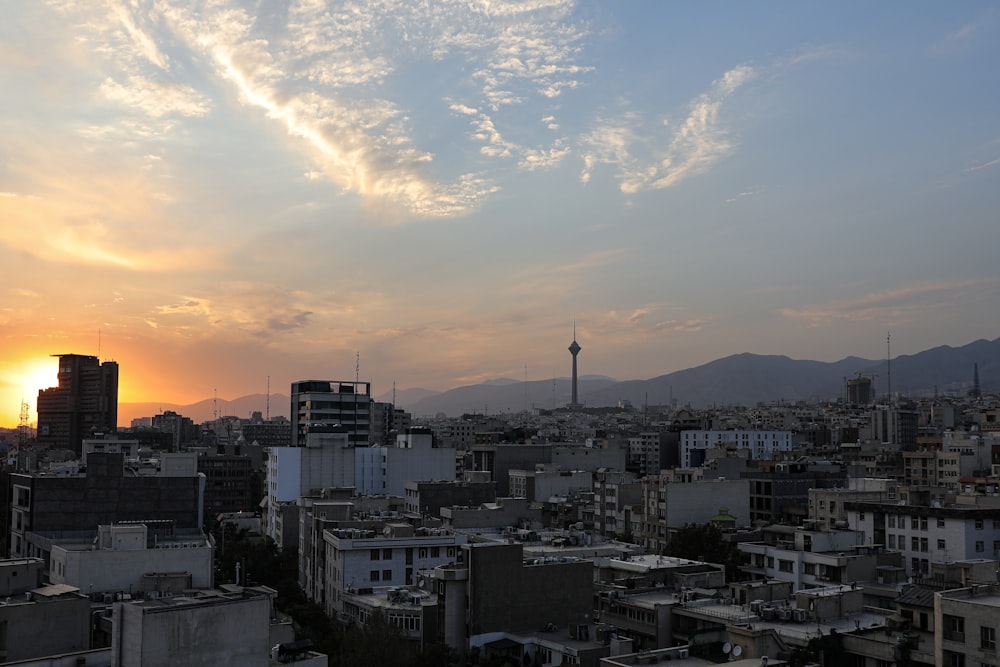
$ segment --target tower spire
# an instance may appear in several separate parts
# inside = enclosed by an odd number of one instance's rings
[[[582,349],[576,339],[576,327],[574,318],[573,331],[573,339],[568,349],[572,356],[571,402],[569,407],[576,408],[580,406],[578,399],[578,385],[577,356]]]

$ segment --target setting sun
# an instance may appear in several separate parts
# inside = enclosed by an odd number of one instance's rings
[[[37,423],[36,402],[39,390],[58,386],[58,361],[50,357],[33,357],[23,360],[11,362],[0,362],[0,425],[17,425],[20,421],[21,402],[28,403],[28,422],[33,425]]]

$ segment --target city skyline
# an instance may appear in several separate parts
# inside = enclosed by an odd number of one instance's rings
[[[566,343],[576,322],[582,374],[642,380],[745,351],[832,362],[850,355],[881,359],[891,330],[893,356],[995,336],[1000,282],[995,268],[1000,165],[1000,15],[991,3],[862,3],[699,6],[652,3],[545,2],[343,3],[294,3],[252,12],[237,3],[13,3],[0,26],[0,220],[0,259],[8,277],[0,293],[0,426],[15,426],[22,398],[34,412],[38,389],[56,386],[57,354],[95,355],[121,364],[120,400],[183,402],[288,388],[293,380],[361,377],[380,394],[392,385],[439,390],[499,377],[536,380],[570,375]]]

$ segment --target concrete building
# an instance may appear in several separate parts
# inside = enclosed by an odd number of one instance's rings
[[[743,477],[750,482],[750,522],[801,524],[809,515],[808,503],[810,491],[814,489],[833,488],[846,485],[847,475],[839,466],[827,465],[812,465],[801,463],[779,462],[758,470],[744,473]]]
[[[279,621],[274,612],[270,593],[265,589],[233,587],[233,590],[214,590],[148,600],[115,603],[113,613],[112,650],[111,667],[172,667],[178,665],[193,667],[215,667],[219,665],[239,665],[243,667],[268,667],[279,661],[283,646],[288,654],[294,653],[296,667],[327,667],[327,656],[307,651],[293,642],[290,625]]]
[[[688,524],[707,524],[725,507],[734,513],[738,527],[750,525],[748,502],[750,483],[744,479],[719,479],[678,483],[673,481],[668,471],[660,474],[643,478],[642,483],[643,495],[642,542],[650,553],[662,553],[669,541],[673,531]]]
[[[853,531],[815,531],[782,526],[766,528],[764,534],[771,534],[772,540],[764,542],[740,542],[737,546],[740,552],[747,555],[748,563],[740,569],[753,580],[781,580],[791,582],[794,591],[809,588],[877,581],[879,566],[903,566],[899,553],[886,552],[861,541],[862,535]]]
[[[344,381],[324,381],[308,380],[291,383],[291,446],[305,446],[306,436],[314,426],[341,426],[348,435],[348,441],[351,446],[367,447],[370,443],[372,398],[370,382]]]
[[[402,636],[421,650],[437,641],[437,596],[416,587],[383,586],[367,589],[362,593],[345,593],[341,617],[363,628],[375,612],[383,614],[388,623],[397,627]]]
[[[441,508],[457,506],[478,506],[484,503],[493,503],[496,499],[496,486],[494,482],[482,482],[451,480],[447,481],[409,481],[404,485],[405,511],[411,514],[441,517]]]
[[[424,427],[411,427],[397,435],[393,446],[375,446],[355,449],[355,467],[354,484],[359,494],[376,495],[380,494],[405,495],[407,481],[447,481],[456,479],[456,449],[437,446],[430,428]]]
[[[540,463],[534,470],[524,470],[510,469],[509,474],[509,486],[512,498],[526,498],[529,502],[540,501],[547,501],[551,498],[569,496],[576,492],[588,491],[592,488],[592,473],[580,470],[561,470],[552,466],[546,466]]]
[[[212,587],[214,545],[199,531],[190,531],[186,534],[168,534],[163,526],[152,525],[152,530],[144,524],[115,524],[99,526],[96,539],[86,536],[53,540],[50,553],[49,579],[52,583],[72,586],[91,595],[101,594],[106,597],[124,593],[140,598],[149,594],[180,593],[187,589]]]
[[[859,501],[892,502],[897,499],[896,480],[864,478],[847,478],[848,488],[812,488],[808,490],[808,520],[803,525],[816,529],[848,528],[848,515],[845,503]]]
[[[599,470],[594,475],[593,485],[594,495],[594,529],[605,536],[634,535],[638,531],[632,531],[633,519],[642,515],[642,506],[643,500],[642,485],[632,473],[616,471]]]
[[[0,606],[0,662],[7,663],[90,649],[90,600],[75,587],[64,585],[43,585],[44,561],[36,558],[0,560],[0,596],[4,601]]]
[[[386,522],[381,531],[346,528],[324,530],[322,535],[325,546],[324,596],[326,612],[331,616],[344,612],[344,598],[346,593],[359,593],[381,586],[411,586],[417,583],[417,572],[459,560],[461,546],[467,542],[466,535],[447,530],[416,527],[407,523]]]
[[[934,593],[934,626],[937,630],[934,635],[934,656],[936,665],[951,667],[977,667],[998,664],[997,640],[1000,623],[1000,586],[975,586]]]
[[[273,448],[268,450],[268,455],[265,484],[266,493],[264,526],[265,534],[275,540],[279,547],[298,542],[297,499],[303,496],[318,496],[328,487],[353,488],[355,480],[355,450],[350,441],[350,434],[341,426],[313,426],[303,439],[302,446]]]
[[[37,442],[39,446],[70,449],[79,455],[82,449],[82,441],[96,433],[114,433],[117,429],[118,393],[118,363],[109,361],[102,362],[95,356],[72,354],[60,354],[58,370],[58,387],[39,390],[37,401]]]
[[[593,610],[593,565],[590,561],[574,559],[564,560],[549,559],[525,561],[522,554],[522,544],[494,543],[467,544],[462,546],[463,557],[458,562],[441,565],[430,572],[428,585],[435,587],[438,593],[438,625],[439,639],[460,652],[500,637],[498,633],[535,633],[541,628],[570,628],[573,639],[579,639],[581,626],[588,634]]]
[[[183,465],[185,474],[177,476],[169,464],[160,474],[140,477],[126,472],[123,456],[119,454],[92,453],[85,473],[55,477],[46,475],[12,474],[10,478],[12,499],[11,506],[11,555],[16,557],[37,556],[47,560],[53,539],[71,532],[94,534],[99,526],[123,522],[165,522],[175,530],[200,530],[203,525],[204,478]]]
[[[776,431],[740,430],[689,430],[680,432],[680,465],[685,468],[696,467],[704,463],[704,451],[719,446],[732,447],[749,450],[754,460],[771,460],[777,458],[779,454],[792,451],[792,431]]]
[[[205,477],[205,513],[209,516],[216,516],[221,513],[246,512],[256,510],[262,496],[263,476],[260,471],[254,469],[252,457],[246,455],[202,453],[197,458],[197,471]]]
[[[902,554],[907,574],[915,577],[929,575],[933,564],[979,559],[996,559],[1000,548],[1000,507],[951,504],[931,507],[911,505],[867,502],[848,502],[847,507],[849,524],[852,530],[863,532],[865,543],[883,545]]]

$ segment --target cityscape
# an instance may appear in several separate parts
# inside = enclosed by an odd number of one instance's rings
[[[1000,224],[1000,12],[993,0],[679,3],[656,0],[289,0],[47,0],[5,3],[0,37],[0,465],[0,664],[27,667],[281,666],[528,667],[651,665],[761,667],[982,667],[999,665],[1000,593]]]
[[[921,399],[881,390],[872,374],[844,378],[841,395],[834,399],[696,408],[678,403],[589,408],[579,391],[581,346],[575,332],[569,345],[570,399],[561,406],[512,413],[418,416],[375,397],[367,380],[303,380],[291,383],[288,416],[216,414],[202,423],[170,410],[118,425],[119,363],[81,354],[53,354],[59,383],[37,393],[38,422],[7,430],[0,440],[5,506],[0,514],[4,606],[0,607],[0,660],[16,665],[307,665],[360,664],[614,667],[668,661],[678,665],[827,665],[917,665],[992,664],[1000,610],[1000,397],[975,362],[964,390]]]

